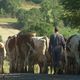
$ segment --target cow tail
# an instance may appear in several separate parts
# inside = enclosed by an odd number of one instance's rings
[[[66,50],[64,50],[64,54],[65,60],[65,66],[64,64],[65,68],[65,72],[66,72],[68,65],[67,67],[68,63],[67,54]]]
[[[18,65],[18,58],[19,52],[17,42],[17,38],[15,36],[15,53],[17,53],[16,56],[16,64],[15,69],[17,69]]]

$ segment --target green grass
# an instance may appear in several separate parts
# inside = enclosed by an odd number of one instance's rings
[[[9,62],[6,60],[4,60],[4,66],[3,64],[4,73],[9,73]]]
[[[4,66],[3,64],[4,73],[9,73],[9,62],[10,61],[4,60]],[[40,73],[40,69],[38,64],[37,64],[35,65],[34,66],[34,73],[36,74]],[[48,74],[51,74],[50,67],[48,67]],[[52,73],[53,75],[54,71],[54,69]]]
[[[17,20],[16,18],[0,18],[0,23],[6,23],[10,22],[14,23],[18,21]]]

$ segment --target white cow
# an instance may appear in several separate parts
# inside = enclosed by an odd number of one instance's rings
[[[33,54],[30,55],[31,57],[29,61],[31,61],[30,63],[32,63],[34,65],[34,64],[39,64],[40,67],[40,73],[43,73],[46,72],[46,69],[47,69],[47,62],[50,61],[49,59],[51,59],[50,54],[48,53],[49,41],[48,37],[42,36],[42,37],[32,37],[32,39],[34,44]],[[33,60],[31,61],[31,59]],[[31,55],[32,55],[32,56]]]

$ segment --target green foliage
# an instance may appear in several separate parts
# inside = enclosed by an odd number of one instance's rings
[[[55,24],[53,25],[55,26],[59,25],[59,24],[61,17],[62,13],[63,15],[63,7],[61,5],[59,0],[44,0],[41,4],[41,10],[43,14],[46,21],[46,22],[51,23]]]
[[[29,29],[27,26],[22,29],[24,30],[21,30],[25,33],[26,32],[36,32],[38,36],[39,34],[41,36],[45,35],[50,36],[51,33],[53,29],[52,25],[45,23],[39,23],[41,24],[37,24],[35,27],[34,25],[29,27]]]
[[[61,1],[64,6],[64,8],[70,11],[72,11],[79,10],[80,8],[80,0],[61,0]]]
[[[22,0],[2,0],[0,3],[1,10],[3,8],[5,11],[7,13],[13,17],[14,17],[18,9],[18,7],[20,4]]]
[[[77,15],[76,12],[72,12],[71,10],[71,12],[65,8],[63,5],[62,6],[60,1],[62,0],[44,0],[43,2],[42,0],[41,7],[40,9],[32,9],[28,11],[22,9],[18,10],[16,17],[18,18],[18,23],[23,27],[25,27],[21,30],[25,33],[26,32],[35,32],[39,35],[48,35],[48,36],[52,33],[53,27],[53,23],[55,27],[57,25],[58,25],[60,29],[60,31],[63,35],[68,37],[69,36],[73,34],[73,33],[76,34],[80,31],[77,29],[71,29],[75,26],[72,25],[77,25],[78,27],[79,24],[80,19],[79,21],[79,19],[80,15],[78,10]],[[67,26],[71,25],[73,26],[72,28],[68,27],[60,27],[63,26],[63,20],[66,25]],[[77,24],[78,22],[78,25]]]
[[[20,22],[24,24],[24,28],[23,31],[32,32],[37,32],[38,35],[49,35],[52,29],[52,25],[48,23],[47,24],[43,17],[43,15],[42,15],[40,10],[38,9],[31,9],[30,11],[26,11],[24,14],[24,16],[23,20],[20,20],[23,22]]]
[[[63,17],[64,22],[66,23],[66,21],[68,25],[69,24],[69,22],[72,27],[79,26],[80,26],[80,21],[79,23],[80,19],[80,0],[61,0],[63,6],[65,11]],[[66,17],[65,18],[65,16],[66,16]]]
[[[31,0],[32,2],[37,3],[41,3],[43,1],[41,0]]]
[[[75,34],[79,34],[79,29],[73,29],[69,27],[61,27],[59,30],[61,31],[59,32],[63,34],[63,36],[68,37]]]
[[[0,34],[0,42],[2,42],[2,36]]]
[[[20,27],[23,27],[24,25],[24,18],[26,17],[25,14],[27,12],[23,9],[19,9],[16,14],[16,17],[18,21],[18,25],[19,23]]]
[[[53,23],[53,12],[52,14],[53,10],[53,0],[44,0],[41,4],[41,11],[46,22],[49,23]]]

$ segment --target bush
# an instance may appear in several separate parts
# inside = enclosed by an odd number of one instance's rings
[[[51,34],[53,29],[52,25],[44,22],[40,23],[35,25],[37,26],[33,25],[29,25],[29,27],[25,26],[22,31],[23,33],[30,32],[36,32],[38,34],[36,35],[42,36],[46,36],[44,35],[50,36],[50,34]]]
[[[69,27],[63,27],[61,28],[60,29],[60,33],[64,34],[63,35],[63,36],[68,37],[75,34],[79,34],[78,30],[79,32],[79,29],[73,29]]]
[[[42,2],[42,0],[33,0],[31,1],[37,4]]]

